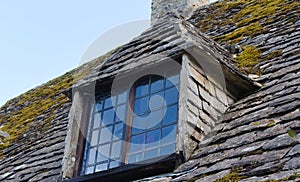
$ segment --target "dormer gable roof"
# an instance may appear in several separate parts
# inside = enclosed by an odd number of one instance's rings
[[[98,66],[94,68],[91,74],[73,87],[75,88],[84,87],[96,81],[100,82],[105,79],[112,78],[121,72],[125,72],[145,64],[149,64],[167,58],[175,58],[184,54],[188,54],[195,58],[198,62],[209,73],[216,72],[220,72],[221,76],[225,78],[222,84],[236,98],[240,98],[251,93],[260,87],[257,84],[239,71],[233,63],[233,60],[228,51],[204,34],[200,32],[189,22],[173,14],[170,14],[153,25],[139,36],[123,46],[115,53]],[[215,79],[220,75],[216,74]],[[214,70],[217,66],[219,70]]]

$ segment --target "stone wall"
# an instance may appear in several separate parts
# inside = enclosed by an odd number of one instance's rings
[[[179,139],[183,141],[179,142],[182,146],[178,148],[184,151],[184,155],[187,160],[197,146],[198,143],[203,140],[204,136],[208,135],[218,122],[220,117],[234,101],[234,98],[228,94],[227,94],[225,90],[219,86],[220,84],[209,76],[209,73],[205,73],[200,66],[199,66],[187,56],[184,54],[183,59],[181,77],[181,81],[179,117]]]
[[[155,21],[160,19],[165,15],[170,12],[176,13],[176,14],[185,16],[187,17],[192,11],[196,9],[196,8],[209,3],[209,0],[153,0],[152,3],[152,22],[156,22]]]

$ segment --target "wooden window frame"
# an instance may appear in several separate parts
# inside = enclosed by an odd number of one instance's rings
[[[87,136],[88,132],[88,128],[90,123],[90,114],[91,106],[90,102],[84,106],[85,109],[83,117],[83,121],[87,122],[81,122],[81,126],[85,130],[80,131],[80,135],[78,141],[78,145],[83,147],[78,147],[77,152],[77,158],[75,168],[74,175],[72,179],[67,181],[93,181],[93,179],[112,179],[117,178],[121,178],[125,180],[130,180],[139,179],[151,175],[160,174],[166,172],[170,172],[174,170],[181,162],[183,158],[181,154],[176,154],[175,150],[174,153],[170,155],[157,157],[152,159],[143,161],[146,164],[135,163],[137,164],[126,164],[126,161],[128,161],[130,144],[131,132],[131,126],[133,119],[133,112],[127,109],[126,114],[126,122],[124,135],[125,145],[123,145],[121,157],[121,164],[119,167],[106,170],[87,175],[82,175],[82,166],[84,158],[85,146],[88,139],[83,136]],[[136,86],[134,85],[129,92],[127,106],[133,108],[134,106]],[[96,91],[104,87],[105,88],[111,88],[111,82],[107,82],[104,84],[97,84]],[[101,93],[110,93],[108,89],[105,90],[101,89]],[[151,172],[148,171],[151,170]],[[134,176],[131,175],[134,174]]]
[[[142,164],[129,164],[116,168],[110,169],[106,171],[97,172],[89,175],[82,176],[78,176],[71,179],[65,180],[65,182],[99,182],[104,181],[102,182],[111,181],[120,181],[121,178],[123,182],[136,180],[144,178],[151,176],[167,173],[174,171],[182,162],[183,158],[181,154],[177,154],[175,153],[173,154],[172,154],[167,157],[161,157],[153,159],[146,161],[146,163]]]

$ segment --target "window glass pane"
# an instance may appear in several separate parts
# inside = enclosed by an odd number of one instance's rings
[[[145,95],[149,93],[149,83],[148,79],[146,80],[141,81],[137,84],[136,91],[136,97],[140,97]]]
[[[168,107],[165,115],[163,121],[164,126],[165,124],[169,124],[173,123],[177,121],[177,117],[178,107],[177,105],[173,105],[173,106]]]
[[[104,164],[97,165],[96,168],[96,172],[104,171],[108,169],[108,163],[104,163]]]
[[[104,110],[103,116],[103,120],[102,118],[103,124],[104,125],[108,125],[113,123],[114,119],[114,114],[115,116],[114,109],[110,109],[105,111]]]
[[[169,155],[175,152],[175,144],[171,144],[173,145],[169,145],[167,146],[161,147],[160,152],[160,156]]]
[[[101,111],[103,108],[102,109],[103,105],[103,101],[101,100],[99,101],[97,101],[96,104],[96,109],[97,111]]]
[[[177,75],[169,77],[166,81],[166,87],[171,87],[179,84],[179,75]]]
[[[172,125],[167,127],[162,128],[162,138],[161,140],[162,144],[166,144],[173,143],[176,141],[176,125]]]
[[[148,112],[148,97],[144,97],[139,99],[138,98],[135,102],[134,107],[134,112],[136,115],[140,115],[146,112],[147,110]]]
[[[158,110],[150,113],[148,118],[149,118],[148,122],[147,129],[151,129],[156,127],[159,126],[163,118],[163,114],[164,110]]]
[[[87,163],[89,165],[94,164],[96,159],[96,148],[90,148],[89,151]]]
[[[122,138],[123,134],[123,123],[118,123],[120,124],[116,124],[114,127],[114,140],[118,139],[122,139],[123,137]]]
[[[112,161],[109,166],[110,169],[115,168],[120,166],[120,162],[118,161]]]
[[[126,103],[127,99],[127,91],[124,92],[119,95],[118,96],[118,102],[117,103],[118,105]]]
[[[130,146],[130,153],[138,152],[139,151],[143,150],[145,141],[145,134],[139,134],[141,135],[133,136],[131,137]]]
[[[99,147],[98,148],[98,153],[97,162],[101,162],[106,161],[109,159],[110,145],[111,144],[106,144],[108,145],[103,145]]]
[[[112,137],[112,126],[108,127],[106,127],[101,129],[100,138],[100,142],[99,142],[100,144],[105,143],[111,141]]]
[[[127,163],[136,163],[145,160],[174,153],[175,149],[178,107],[178,93],[177,86],[179,82],[179,74],[166,79],[160,76],[149,76],[140,81],[135,84],[134,112],[131,131],[129,151],[126,150],[128,159]],[[85,154],[84,164],[83,168],[84,174],[90,174],[98,171],[102,171],[121,166],[120,159],[124,157],[123,150],[123,141],[125,130],[125,122],[127,113],[128,90],[118,95],[114,96],[114,98],[106,97],[102,99],[97,99],[93,110],[97,113],[93,113],[93,117],[90,121],[90,126],[88,136],[90,137]],[[114,108],[114,103],[116,104]]]
[[[111,102],[112,106],[116,106],[117,100],[117,95],[111,95]]]
[[[178,102],[178,91],[176,87],[172,87],[174,88],[167,89],[165,93],[165,99],[168,106],[170,105]]]
[[[92,167],[88,167],[85,172],[86,175],[94,173],[94,166]]]
[[[144,160],[147,160],[153,158],[158,157],[158,149],[154,149],[152,150],[146,151],[144,155]]]
[[[147,119],[146,115],[142,115],[144,116],[138,116],[134,117],[132,124],[132,134],[136,134],[142,132],[146,129],[147,125]]]
[[[146,138],[146,148],[150,148],[153,147],[158,146],[160,138],[160,129],[156,130],[148,132],[147,131]]]
[[[141,153],[137,153],[139,154],[133,154],[129,155],[128,163],[130,164],[138,162],[143,160],[143,154]]]
[[[113,105],[112,106],[112,101],[111,97],[107,97],[104,101],[104,109],[106,109],[112,107]]]
[[[154,94],[150,96],[149,105],[151,111],[158,110],[156,109],[161,109],[164,105],[165,101],[164,96],[164,92],[162,91],[163,92],[159,92]]]
[[[98,144],[99,130],[96,130],[92,132],[91,141],[90,145],[93,146],[97,145]]]
[[[152,77],[151,80],[150,92],[152,93],[155,92],[162,90],[164,87],[164,78],[159,76],[155,77]]]
[[[176,138],[176,128],[178,100],[178,91],[176,86],[179,82],[179,75],[173,76],[167,81],[170,83],[165,83],[165,79],[158,76],[149,77],[148,81],[144,80],[141,86],[146,88],[146,84],[149,82],[150,89],[149,93],[144,92],[144,95],[138,94],[141,97],[135,98],[135,106],[134,110],[135,114],[142,117],[134,117],[132,124],[132,129],[130,145],[130,149],[129,162],[133,163],[141,160],[145,160],[157,157],[162,154],[165,155],[167,149],[163,148],[162,152],[159,152],[162,145],[170,145],[168,149],[173,151],[167,151],[173,153],[175,149],[173,150],[171,145],[175,144]],[[139,82],[136,83],[136,90],[140,87]],[[167,89],[165,84],[169,84]],[[162,144],[161,139],[165,140]],[[140,157],[140,160],[135,158]]]
[[[117,117],[116,121],[125,121],[126,111],[126,105],[122,105],[117,107],[116,116]]]
[[[94,113],[93,124],[93,129],[99,128],[100,127],[101,119],[101,114],[100,113],[96,113],[95,115]]]
[[[119,142],[114,142],[112,145],[111,159],[112,158],[119,158],[120,157],[121,149],[122,144],[121,141],[117,141]]]

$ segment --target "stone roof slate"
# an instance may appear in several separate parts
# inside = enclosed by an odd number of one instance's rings
[[[168,58],[174,59],[183,53],[192,54],[194,51],[195,46],[198,52],[202,52],[205,58],[209,57],[211,61],[221,65],[227,82],[229,82],[228,86],[234,85],[233,88],[227,88],[230,90],[236,95],[241,96],[253,91],[259,87],[256,84],[246,76],[240,72],[234,64],[231,55],[222,47],[201,32],[189,22],[173,14],[169,14],[167,17],[157,22],[147,30],[127,44],[123,46],[114,54],[94,69],[91,75],[90,75],[74,86],[74,88],[91,84],[92,82],[106,80],[110,78],[114,78],[117,74],[128,73],[135,69],[141,69],[144,65],[153,64],[163,61]],[[240,89],[236,89],[237,86]]]
[[[29,140],[29,137],[25,136],[24,137],[26,140],[22,142],[12,145],[4,150],[3,153],[4,158],[0,162],[0,181],[43,181],[47,182],[52,181],[58,181],[60,176],[61,170],[61,165],[64,152],[64,143],[67,131],[68,115],[71,104],[70,102],[67,102],[56,111],[55,112],[55,119],[51,121],[50,125],[45,123],[42,127],[48,127],[47,131],[43,132],[42,129],[32,128],[31,134],[35,134],[35,137]],[[40,131],[40,134],[36,134]]]
[[[294,8],[294,11],[285,14],[286,18],[277,17],[273,22],[262,25],[270,30],[254,37],[246,37],[236,44],[239,45],[251,45],[262,51],[262,56],[267,55],[276,50],[282,51],[282,54],[273,57],[260,62],[256,66],[263,71],[261,77],[257,79],[263,86],[261,89],[232,105],[227,113],[220,119],[220,123],[204,141],[200,143],[198,148],[194,153],[192,159],[180,166],[176,172],[185,174],[178,177],[173,177],[172,181],[214,181],[218,179],[236,179],[236,181],[265,181],[270,180],[289,181],[300,181],[299,177],[300,169],[300,60],[300,43],[299,6]],[[227,34],[235,30],[228,27],[220,27],[212,29],[208,29],[206,33],[213,37]],[[210,10],[209,6],[201,7],[189,21],[196,23],[200,20],[196,18],[205,16],[205,14],[214,13]],[[226,17],[230,18],[238,10],[226,12]],[[292,21],[291,20],[294,16],[298,17]]]

